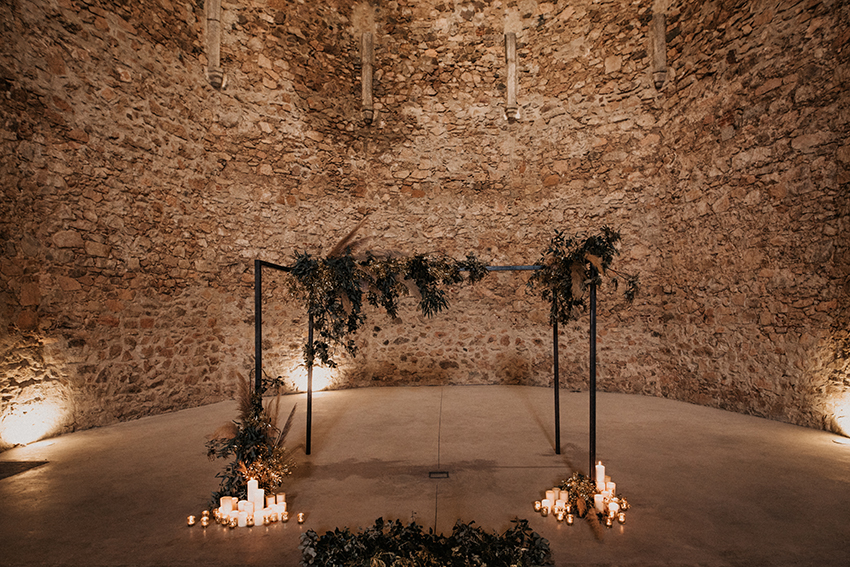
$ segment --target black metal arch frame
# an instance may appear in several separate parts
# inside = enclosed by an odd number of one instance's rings
[[[591,278],[589,294],[590,335],[589,396],[589,462],[588,475],[592,475],[596,458],[596,284],[596,278]],[[255,346],[255,391],[262,391],[262,268],[268,268],[289,273],[292,268],[261,260],[254,261]],[[556,320],[553,325],[553,349],[555,448],[555,453],[560,455],[560,410],[559,389],[560,391],[558,340],[558,324]],[[312,365],[307,366],[307,408],[305,454],[311,455],[312,407]],[[542,268],[537,265],[525,266],[488,266],[487,271],[534,271]],[[313,345],[313,317],[311,312],[308,316],[308,344]]]

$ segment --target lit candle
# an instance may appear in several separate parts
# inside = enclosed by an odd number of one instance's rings
[[[187,525],[190,526],[190,527],[195,525],[196,521],[196,519],[194,515],[190,515],[187,519]]]
[[[564,511],[566,508],[566,501],[562,499],[557,499],[559,500],[556,500],[554,505],[557,512],[559,510]]]
[[[225,496],[220,498],[220,509],[221,513],[225,514],[229,514],[229,513],[233,508],[233,498],[229,496]]]
[[[539,513],[542,507],[542,502],[540,501],[535,501],[533,506],[535,511]]]
[[[205,528],[209,526],[210,520],[209,516],[203,516],[201,519],[200,523],[203,528]]]
[[[305,514],[303,513],[298,513],[297,516],[297,521],[299,524],[303,524],[305,520]]]
[[[605,478],[605,469],[604,464],[603,466],[600,460],[595,467],[596,479],[596,483],[598,487],[601,484],[604,488]]]
[[[255,499],[255,494],[258,489],[258,481],[255,479],[250,479],[247,483],[247,500],[253,502]]]
[[[595,509],[600,513],[605,513],[605,508],[604,495],[600,494],[595,494],[594,499]]]
[[[608,508],[609,513],[612,517],[615,516],[618,512],[620,507],[618,503],[614,501],[610,502],[609,501]]]
[[[569,525],[573,525],[574,521],[574,515],[572,514],[568,514],[566,517],[566,523]]]
[[[624,512],[620,512],[618,515],[618,521],[620,524],[624,524],[626,520]]]

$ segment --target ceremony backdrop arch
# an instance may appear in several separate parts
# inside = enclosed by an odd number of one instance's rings
[[[589,282],[589,424],[589,461],[588,474],[592,473],[596,457],[596,326],[597,280],[593,276]],[[262,324],[262,280],[263,268],[290,273],[293,268],[257,259],[254,263],[254,296],[255,366],[254,371],[255,381],[254,385],[255,391],[263,391]],[[560,455],[560,389],[558,319],[552,319],[553,336],[553,369],[555,453]],[[313,395],[312,376],[313,364],[308,360],[307,367],[307,396],[305,453],[310,456],[312,449],[312,401]],[[486,266],[487,272],[508,271],[534,271],[542,269],[541,265],[513,265],[511,266]],[[308,333],[307,344],[312,347],[314,326],[312,313],[308,311]]]

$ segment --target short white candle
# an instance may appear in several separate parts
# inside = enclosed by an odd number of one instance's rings
[[[547,490],[545,493],[545,499],[553,502],[557,499],[556,498],[553,490]]]
[[[271,507],[276,504],[276,495],[266,495],[266,507]]]
[[[284,493],[277,493],[275,496],[277,504],[281,504],[286,502],[286,494]]]
[[[595,465],[596,481],[597,485],[602,484],[604,487],[605,479],[605,469],[604,464],[603,466],[600,460],[596,466]]]
[[[604,495],[600,494],[596,494],[594,497],[594,502],[596,510],[601,513],[604,513],[605,511]]]
[[[610,492],[612,497],[613,496],[614,496],[616,492],[616,483],[614,482],[607,482],[606,485],[606,490]]]
[[[556,487],[555,486],[552,490],[553,494],[553,499],[552,497],[553,503],[561,498],[560,493],[560,488]]]
[[[557,499],[554,504],[556,511],[557,509],[564,510],[566,509],[566,500],[561,499]]]
[[[544,509],[548,510],[546,511],[551,511],[551,509],[553,501],[547,498],[542,501],[541,511]]]
[[[247,527],[247,523],[248,513],[247,511],[240,511],[238,514],[238,521],[237,526],[240,527]]]
[[[228,514],[233,508],[233,500],[231,496],[220,497],[220,513],[224,514]]]

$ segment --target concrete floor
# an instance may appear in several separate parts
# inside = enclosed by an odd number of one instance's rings
[[[597,450],[614,482],[633,505],[625,525],[607,529],[599,542],[583,520],[571,527],[533,513],[532,502],[573,471],[587,469],[587,394],[562,392],[562,455],[555,455],[551,389],[531,387],[488,386],[381,388],[318,393],[314,397],[312,456],[304,455],[305,395],[284,397],[281,413],[298,403],[297,420],[287,443],[297,449],[298,469],[286,486],[290,510],[306,512],[308,521],[242,529],[186,527],[186,516],[203,510],[225,461],[207,461],[204,437],[235,416],[235,403],[227,402],[68,435],[1,453],[0,461],[49,461],[44,465],[0,480],[0,565],[265,565],[296,566],[299,562],[299,534],[311,528],[321,534],[336,527],[366,527],[377,518],[411,520],[447,534],[456,520],[473,521],[488,529],[505,531],[514,517],[529,518],[532,527],[549,540],[556,565],[631,566],[850,565],[850,447],[833,434],[663,399],[599,393]],[[431,479],[429,471],[448,471],[449,479]]]

